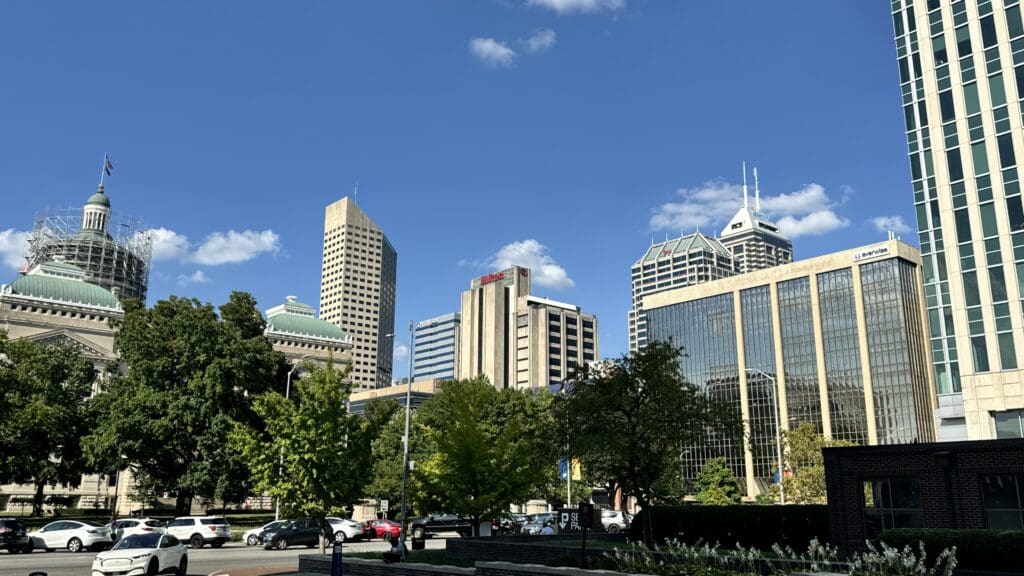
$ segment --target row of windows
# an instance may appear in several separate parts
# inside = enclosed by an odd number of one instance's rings
[[[69,318],[74,319],[78,319],[101,322],[107,322],[109,317],[101,315],[62,310],[17,304],[12,304],[10,310],[16,311],[36,313]]]

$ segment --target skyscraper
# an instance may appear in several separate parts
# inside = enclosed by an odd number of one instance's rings
[[[414,328],[413,381],[427,379],[452,380],[455,376],[457,360],[459,328],[461,316],[458,312],[444,315],[417,322]]]
[[[469,290],[463,292],[461,298],[461,318],[457,378],[464,379],[484,375],[498,389],[509,387],[515,380],[515,351],[514,347],[517,306],[517,298],[530,294],[530,269],[514,266],[502,271],[488,274],[474,279]]]
[[[392,373],[393,337],[396,288],[397,253],[380,228],[350,199],[345,197],[325,208],[324,240],[320,304],[320,318],[339,326],[352,336],[352,370],[350,377],[354,387],[368,389],[390,385]]]
[[[1018,0],[892,0],[892,11],[912,182],[922,254],[925,294],[930,330],[930,353],[940,403],[936,413],[940,439],[1011,437],[1024,437],[1024,374],[1020,350],[1024,350],[1021,299],[1024,294],[1024,220],[1017,155],[1024,155],[1020,97],[1024,96],[1024,25]]]
[[[760,192],[757,168],[754,168],[755,192],[755,201],[752,209],[749,204],[746,177],[746,164],[743,165],[743,205],[725,227],[718,239],[732,254],[739,273],[751,272],[774,266],[793,262],[793,244],[761,210]]]

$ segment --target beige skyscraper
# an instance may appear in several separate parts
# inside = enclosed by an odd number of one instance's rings
[[[530,269],[514,266],[505,270],[474,278],[470,289],[461,294],[461,318],[457,378],[470,378],[484,374],[497,389],[507,388],[514,380],[515,359],[513,344],[515,336],[514,330],[517,311],[517,298],[530,294]]]
[[[397,253],[380,228],[350,199],[345,197],[325,208],[324,243],[320,303],[320,318],[343,328],[352,338],[352,371],[350,375],[354,388],[369,389],[391,385],[392,374],[393,337],[386,335],[394,333],[394,322],[396,287]]]
[[[1024,21],[1018,0],[894,0],[891,5],[913,192],[923,264],[925,296],[930,330],[930,356],[940,404],[936,414],[940,439],[1024,437],[1024,327],[1021,300],[1024,295],[1024,205],[1021,198],[1020,166],[1024,153],[1021,99],[1024,95]]]

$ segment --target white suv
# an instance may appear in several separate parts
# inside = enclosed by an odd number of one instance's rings
[[[193,548],[202,548],[206,543],[218,549],[230,539],[230,526],[225,518],[212,516],[189,516],[172,519],[167,525],[166,533],[171,534],[183,542],[187,542]]]
[[[605,510],[601,510],[601,522],[607,532],[612,533],[617,533],[628,528],[631,521],[631,515],[623,511]]]

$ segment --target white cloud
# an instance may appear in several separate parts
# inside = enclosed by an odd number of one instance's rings
[[[178,285],[183,286],[191,284],[205,284],[211,282],[210,278],[205,275],[204,271],[200,270],[195,270],[191,275],[179,275],[177,281]]]
[[[667,230],[688,233],[697,228],[704,228],[710,233],[716,234],[720,232],[719,228],[730,220],[742,205],[742,186],[718,180],[708,182],[697,188],[678,190],[681,201],[666,203],[655,209],[649,223],[652,231]],[[852,192],[848,187],[841,187],[842,199],[838,202],[833,200],[820,184],[811,183],[796,191],[773,196],[761,194],[761,210],[775,219],[781,230],[791,238],[808,235],[820,235],[849,225],[849,220],[836,213],[835,208],[842,205]],[[749,203],[754,204],[753,190],[749,190]]]
[[[902,234],[911,232],[912,228],[904,222],[902,216],[898,215],[894,216],[881,216],[873,218],[871,221],[877,230],[881,232],[886,232],[891,231],[895,233]]]
[[[492,38],[481,38],[477,37],[470,40],[469,47],[472,54],[486,64],[490,66],[510,66],[518,54],[510,48],[504,43]]]
[[[409,356],[410,350],[409,346],[405,343],[398,342],[394,347],[393,357],[395,361],[407,360]]]
[[[231,230],[226,233],[216,232],[209,235],[198,248],[192,258],[196,263],[204,265],[217,265],[229,263],[238,263],[248,261],[265,252],[277,252],[280,248],[279,236],[271,230],[266,230],[258,232],[249,230],[238,232]]]
[[[171,260],[179,259],[184,257],[188,254],[189,246],[189,242],[187,237],[171,230],[164,228],[156,228],[151,230],[152,246],[152,257],[154,261]]]
[[[556,42],[556,34],[552,29],[537,30],[537,32],[525,41],[526,50],[531,54],[535,54],[543,52],[551,48]]]
[[[604,10],[616,10],[625,7],[625,0],[526,0],[527,5],[534,6],[538,6],[550,9],[560,14],[581,13],[594,12]]]
[[[811,235],[821,235],[839,229],[847,227],[850,223],[848,219],[840,217],[830,209],[816,211],[801,217],[786,216],[776,221],[779,228],[791,239]]]
[[[29,232],[25,231],[19,231],[12,229],[0,231],[0,258],[5,265],[17,271],[24,261],[24,256],[27,246]]]
[[[567,275],[566,270],[555,261],[549,254],[548,248],[534,239],[529,239],[523,241],[510,243],[502,247],[487,263],[491,268],[499,270],[515,265],[531,268],[532,282],[540,286],[555,289],[563,289],[573,287],[575,282]]]

